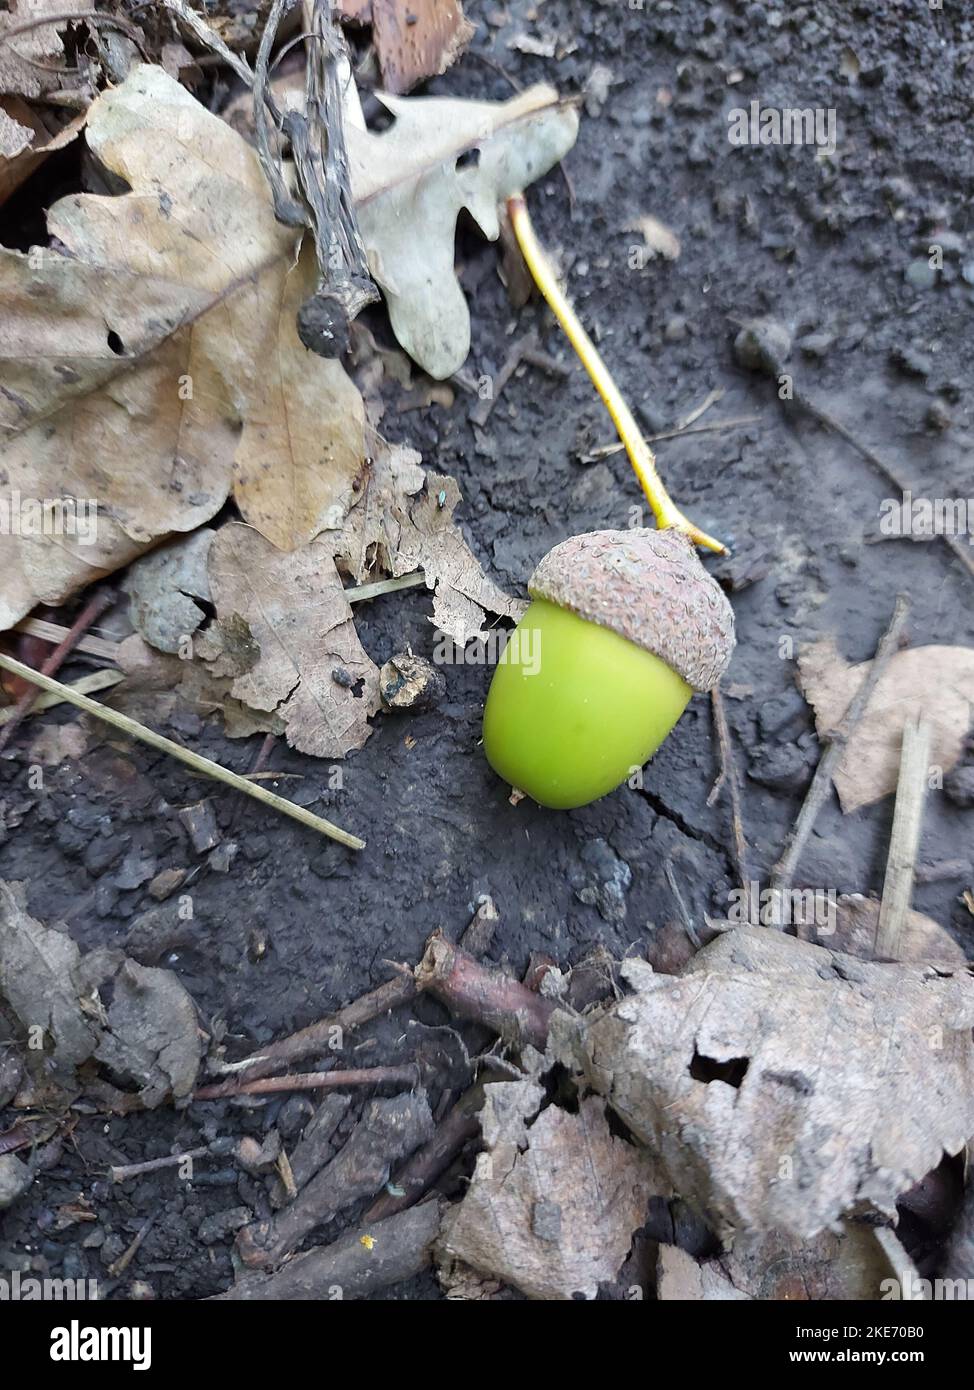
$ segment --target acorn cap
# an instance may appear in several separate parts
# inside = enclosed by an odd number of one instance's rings
[[[605,530],[574,536],[554,547],[540,562],[527,585],[531,595],[570,610],[582,618],[608,628],[657,656],[698,692],[714,689],[728,666],[735,644],[733,610],[722,589],[703,567],[688,536],[674,529],[634,529],[617,531]]]

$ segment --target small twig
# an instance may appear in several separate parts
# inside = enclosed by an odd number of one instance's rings
[[[240,1061],[228,1065],[225,1069],[241,1076],[245,1073],[248,1080],[267,1075],[301,1060],[329,1050],[336,1036],[340,1036],[413,1001],[419,991],[412,971],[408,966],[400,966],[393,978],[330,1015]],[[461,938],[461,947],[471,955],[481,955],[489,949],[499,915],[492,899],[485,895]]]
[[[158,1213],[153,1213],[145,1221],[124,1253],[107,1267],[107,1272],[111,1278],[119,1277],[125,1271],[140,1248],[157,1218]]]
[[[402,1196],[384,1191],[368,1210],[364,1218],[366,1222],[378,1222],[415,1206],[468,1142],[480,1133],[480,1113],[484,1100],[484,1083],[477,1083],[462,1095],[438,1126],[433,1137],[413,1154],[395,1176],[395,1186],[402,1189]]]
[[[74,649],[83,633],[96,621],[115,600],[115,595],[109,590],[102,590],[92,597],[79,614],[63,639],[42,665],[41,672],[44,676],[54,676]],[[9,719],[0,731],[0,753],[6,747],[22,721],[30,712],[39,697],[39,691],[33,686],[25,691],[18,701]]]
[[[781,856],[771,872],[771,888],[782,893],[790,890],[798,863],[819,812],[829,795],[833,775],[842,759],[849,741],[865,711],[883,673],[899,646],[900,637],[910,610],[909,599],[901,593],[897,598],[889,626],[878,646],[875,656],[838,729],[831,733],[827,749],[820,759],[797,820],[787,839]],[[776,921],[785,921],[785,914],[774,913]]]
[[[676,428],[680,430],[686,429],[694,424],[714,404],[720,401],[725,394],[725,388],[713,388],[700,404],[678,420]]]
[[[878,958],[895,961],[901,958],[901,946],[906,919],[912,900],[917,853],[919,845],[928,780],[931,739],[931,725],[920,717],[916,722],[910,721],[904,727],[896,800],[881,907],[875,935],[875,954]]]
[[[748,863],[748,847],[743,825],[742,804],[743,796],[721,691],[718,686],[711,691],[712,713],[717,734],[720,753],[720,772],[707,799],[707,806],[714,805],[726,781],[731,803],[734,844],[734,854],[739,880],[745,891],[749,891],[750,879]]]
[[[419,1085],[420,1078],[417,1066],[383,1066],[367,1069],[333,1070],[247,1080],[232,1080],[203,1087],[194,1092],[192,1100],[203,1101],[250,1095],[274,1094],[279,1092],[313,1090],[347,1086],[394,1084],[412,1087]]]
[[[643,436],[645,442],[649,444],[679,438],[690,435],[720,431],[760,423],[760,415],[749,415],[688,427],[676,426],[670,430]],[[619,442],[600,446],[580,458],[583,463],[597,462],[623,451],[625,446]]]
[[[124,673],[114,670],[103,669],[91,672],[68,687],[81,694],[89,695],[109,689],[127,679]],[[32,716],[66,703],[60,696],[41,692],[31,711]],[[0,709],[0,727],[6,725],[16,715],[16,706]]]
[[[459,1017],[482,1023],[510,1043],[528,1043],[543,1051],[546,1043],[550,1019],[557,1006],[555,1001],[535,994],[520,982],[495,969],[485,966],[461,949],[448,942],[439,931],[430,936],[423,959],[414,973],[419,990],[431,993]]]
[[[209,1156],[209,1148],[203,1147],[133,1164],[112,1166],[108,1169],[112,1183],[121,1183],[143,1175],[174,1167]]]
[[[238,1281],[226,1292],[215,1297],[221,1301],[319,1301],[334,1297],[334,1289],[340,1289],[344,1300],[372,1298],[381,1290],[414,1277],[430,1264],[439,1230],[443,1204],[432,1200],[383,1222],[353,1228],[329,1246],[317,1246],[287,1261],[272,1275],[250,1275]]]
[[[364,841],[326,820],[231,771],[153,731],[120,712],[96,702],[54,679],[43,675],[20,662],[0,653],[0,667],[33,683],[141,742],[171,756],[196,772],[204,774],[353,849],[364,849]]]
[[[205,22],[200,16],[181,0],[159,0],[160,4],[174,15],[192,31],[202,44],[216,52],[248,87],[252,87],[254,83],[254,75],[245,59],[233,52]]]
[[[367,600],[384,594],[418,586],[425,583],[425,573],[421,569],[404,576],[377,581],[349,588],[344,591],[344,596],[348,602],[352,603]]]
[[[13,631],[57,644],[67,637],[71,629],[63,625],[44,620],[28,618],[16,625]],[[119,643],[85,633],[77,642],[74,650],[103,658],[114,663],[117,659]]]
[[[492,945],[500,915],[493,899],[485,893],[479,900],[475,913],[459,939],[459,947],[468,954],[477,958],[485,956]]]
[[[369,992],[329,1017],[322,1019],[291,1035],[232,1065],[234,1073],[245,1073],[248,1080],[268,1075],[280,1068],[327,1050],[335,1037],[383,1015],[412,1001],[418,992],[411,973],[401,973],[381,986]]]
[[[694,925],[693,920],[679,887],[671,863],[667,860],[664,866],[664,875],[676,904],[682,922],[687,935],[694,947],[699,950],[702,943]]]
[[[537,332],[531,331],[516,341],[509,350],[504,362],[494,378],[492,385],[492,394],[486,398],[478,399],[477,403],[471,408],[469,416],[471,422],[479,427],[485,426],[495,406],[499,400],[508,382],[524,359],[528,351],[537,349],[539,345]]]

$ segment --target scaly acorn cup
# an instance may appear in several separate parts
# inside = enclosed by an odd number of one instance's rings
[[[561,542],[544,557],[529,581],[530,605],[512,635],[493,677],[484,715],[484,748],[489,762],[500,777],[544,806],[563,810],[584,805],[615,789],[650,758],[677,722],[694,692],[714,689],[728,665],[735,645],[733,611],[723,591],[703,567],[688,536],[676,528],[590,532]]]

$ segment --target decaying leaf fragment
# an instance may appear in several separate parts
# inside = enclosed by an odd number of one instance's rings
[[[378,669],[360,643],[334,559],[333,544],[326,535],[295,552],[281,553],[256,531],[236,522],[222,527],[210,551],[209,570],[212,597],[222,620],[243,620],[260,654],[255,666],[234,680],[229,693],[252,709],[276,713],[285,721],[288,740],[293,747],[319,757],[340,757],[364,744],[371,731],[367,719],[380,708]]]
[[[459,0],[339,0],[340,11],[354,22],[372,25],[374,42],[386,91],[396,94],[405,93],[424,79],[444,73],[461,55],[475,32],[475,26],[466,19]]]
[[[898,1196],[938,1165],[943,1153],[957,1153],[974,1132],[974,983],[967,972],[915,964],[871,964],[766,929],[741,927],[723,934],[695,956],[681,977],[659,976],[643,963],[630,962],[622,969],[637,992],[581,1028],[578,1055],[588,1078],[659,1160],[674,1189],[714,1220],[722,1233],[777,1230],[799,1238],[811,1238],[854,1208],[870,1207],[891,1216]]]
[[[28,1034],[27,1062],[40,1082],[52,1079],[61,1086],[77,1088],[76,1070],[93,1057],[107,1066],[121,1079],[138,1084],[141,1102],[151,1109],[168,1098],[185,1099],[193,1088],[201,1057],[195,1007],[187,991],[171,971],[144,968],[117,950],[106,949],[83,955],[69,935],[36,921],[27,911],[24,884],[0,881],[0,999],[6,1001]]]
[[[409,354],[433,377],[442,380],[461,368],[470,350],[470,315],[455,270],[455,231],[458,213],[465,207],[486,237],[494,241],[499,235],[498,205],[550,170],[574,145],[578,126],[577,112],[547,86],[535,86],[502,104],[440,98],[400,98],[378,94],[396,120],[390,129],[380,134],[369,132],[353,109],[346,126],[351,180],[359,224],[373,276],[384,292],[396,337]]]
[[[543,1089],[531,1080],[487,1084],[482,1120],[486,1152],[481,1154],[465,1198],[445,1219],[440,1242],[440,1255],[514,1286],[535,1300],[569,1300],[580,1295],[592,1300],[600,1283],[613,1281],[629,1252],[634,1232],[645,1220],[648,1200],[659,1191],[649,1156],[610,1132],[603,1103],[596,1097],[583,1098],[576,1115],[552,1105],[537,1114],[543,1100]]]
[[[0,881],[0,992],[26,1030],[37,1029],[47,1042],[56,1069],[64,1075],[91,1056],[98,1041],[99,1027],[91,1012],[82,1005],[77,972],[81,958],[80,950],[68,934],[48,927],[32,917],[27,910],[24,884]]]
[[[485,573],[468,546],[453,515],[461,496],[455,479],[444,475],[423,472],[420,455],[410,448],[375,439],[370,477],[361,502],[352,513],[336,548],[342,564],[358,583],[373,577],[374,570],[397,578],[420,568],[434,596],[432,622],[460,646],[481,632],[486,611],[518,621],[526,605],[508,596]]]
[[[727,1300],[794,1301],[876,1300],[883,1295],[882,1283],[891,1276],[890,1263],[876,1239],[875,1227],[844,1222],[839,1232],[826,1231],[807,1241],[799,1241],[777,1232],[763,1234],[737,1233],[732,1247],[713,1260],[699,1261],[674,1245],[659,1248],[658,1296],[661,1301],[716,1301]]]
[[[932,727],[931,763],[948,773],[959,761],[971,723],[974,704],[974,648],[933,645],[898,652],[890,660],[849,743],[833,779],[843,812],[848,813],[878,800],[896,790],[904,724],[922,716]],[[850,664],[842,657],[831,638],[803,648],[798,657],[803,691],[814,709],[818,734],[824,737],[838,727],[850,703],[868,673],[870,663]]]

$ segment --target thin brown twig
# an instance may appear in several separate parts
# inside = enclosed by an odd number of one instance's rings
[[[280,1068],[328,1050],[335,1037],[383,1015],[412,1001],[418,992],[412,976],[409,972],[400,974],[336,1012],[232,1065],[233,1070],[250,1080],[272,1074]]]
[[[108,1169],[112,1183],[121,1183],[140,1176],[183,1164],[188,1160],[192,1161],[209,1156],[209,1149],[203,1147],[133,1164],[112,1166]]]
[[[153,1213],[147,1218],[130,1244],[120,1257],[107,1267],[107,1272],[113,1279],[124,1273],[140,1248],[157,1218],[158,1213]]]
[[[720,767],[719,774],[707,799],[707,806],[714,805],[725,782],[730,796],[736,867],[742,888],[749,892],[750,877],[748,863],[748,847],[743,822],[742,806],[743,796],[721,690],[717,687],[710,693],[714,723],[717,732],[720,755]]]
[[[546,1044],[550,1019],[557,1006],[554,1000],[535,994],[519,981],[481,963],[460,948],[447,941],[441,932],[435,932],[429,939],[424,957],[414,973],[419,990],[431,993],[459,1017],[482,1023],[500,1035],[505,1042],[519,1045],[526,1043],[543,1050]]]
[[[645,442],[650,444],[679,438],[689,435],[713,432],[759,423],[761,418],[758,414],[716,421],[706,424],[683,427],[677,426],[670,430],[644,436]],[[626,447],[619,442],[599,447],[582,457],[582,462],[597,462],[622,451]]]
[[[249,1095],[275,1094],[280,1092],[324,1089],[345,1086],[392,1084],[414,1087],[420,1082],[419,1069],[413,1065],[401,1066],[383,1066],[367,1069],[334,1070],[262,1078],[254,1080],[233,1080],[215,1084],[198,1089],[193,1093],[193,1100],[200,1101],[221,1099]]]
[[[51,677],[55,676],[82,636],[116,599],[111,590],[101,590],[92,596],[61,641],[40,668],[42,674]],[[0,731],[0,753],[5,748],[23,720],[30,712],[41,694],[37,686],[31,686],[22,694],[9,720]]]
[[[897,597],[890,623],[878,646],[870,667],[839,726],[830,736],[827,748],[820,759],[797,820],[785,843],[782,854],[771,872],[771,888],[784,893],[790,889],[799,860],[819,812],[829,795],[833,775],[841,761],[850,740],[889,662],[899,647],[901,634],[910,610],[909,600],[904,593]],[[787,920],[786,914],[775,913],[775,920],[781,922]]]

